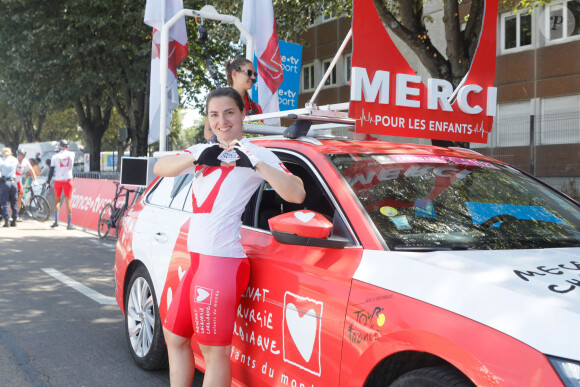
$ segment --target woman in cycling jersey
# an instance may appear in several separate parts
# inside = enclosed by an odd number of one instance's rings
[[[195,335],[206,364],[204,384],[215,386],[230,386],[232,375],[230,356],[236,307],[249,282],[249,263],[240,241],[241,217],[247,202],[265,179],[285,201],[301,204],[306,194],[301,180],[287,171],[277,156],[269,150],[249,142],[242,134],[242,122],[245,116],[243,99],[239,92],[232,88],[219,88],[209,93],[206,103],[208,121],[218,140],[218,144],[197,144],[179,154],[162,158],[155,165],[154,172],[161,176],[175,176],[194,172],[192,194],[193,206],[188,237],[188,247],[193,263],[180,283],[164,321],[164,331],[169,357],[171,386],[191,385],[194,373],[194,358],[191,349],[191,336]],[[213,298],[210,306],[207,299],[211,293]],[[195,192],[206,192],[202,195],[196,196]]]
[[[225,65],[227,84],[238,92],[241,96],[244,102],[244,113],[247,115],[254,115],[263,113],[261,106],[252,100],[248,92],[250,92],[254,84],[257,80],[258,74],[251,61],[243,57],[239,57],[232,60],[228,60]],[[213,135],[208,120],[206,118],[204,130],[204,136],[208,141]]]

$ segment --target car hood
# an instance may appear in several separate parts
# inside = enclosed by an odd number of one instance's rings
[[[361,262],[355,274],[354,279],[414,298],[461,315],[500,331],[521,341],[543,353],[570,359],[580,360],[580,348],[574,344],[580,342],[580,276],[580,248],[558,248],[554,249],[476,251],[442,251],[424,253],[406,252],[365,251]]]

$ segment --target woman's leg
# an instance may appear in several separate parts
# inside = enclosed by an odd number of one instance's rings
[[[232,367],[230,358],[231,350],[231,345],[223,346],[209,346],[199,344],[200,348],[206,364],[206,370],[205,370],[203,386],[206,387],[227,387],[231,386],[232,378]]]
[[[168,352],[170,373],[170,383],[172,387],[178,387],[182,386],[191,387],[193,381],[195,369],[195,362],[191,346],[191,339],[179,336],[164,328],[164,334]]]

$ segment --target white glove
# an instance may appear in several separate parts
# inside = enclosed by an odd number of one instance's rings
[[[261,160],[253,154],[239,142],[234,147],[236,152],[241,158],[236,162],[236,166],[243,167],[250,167],[255,169],[255,167]]]

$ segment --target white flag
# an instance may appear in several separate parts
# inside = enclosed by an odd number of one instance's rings
[[[160,106],[161,102],[160,67],[160,54],[161,30],[164,22],[163,15],[166,22],[184,7],[182,0],[147,0],[145,12],[144,23],[153,27],[150,86],[149,127],[148,145],[160,140]],[[181,18],[169,31],[167,98],[167,106],[168,110],[165,135],[169,135],[172,110],[179,106],[179,101],[176,69],[188,55],[188,45],[185,18]],[[165,4],[165,16],[163,12],[163,4]]]
[[[283,79],[283,70],[279,48],[273,9],[272,0],[244,0],[242,18],[242,23],[254,38],[255,55],[257,60],[257,71],[259,75],[257,84],[258,90],[258,101],[261,106],[264,113],[275,112],[279,111],[278,89],[282,83]],[[280,119],[274,119],[272,120],[263,120],[267,123],[280,125]]]

